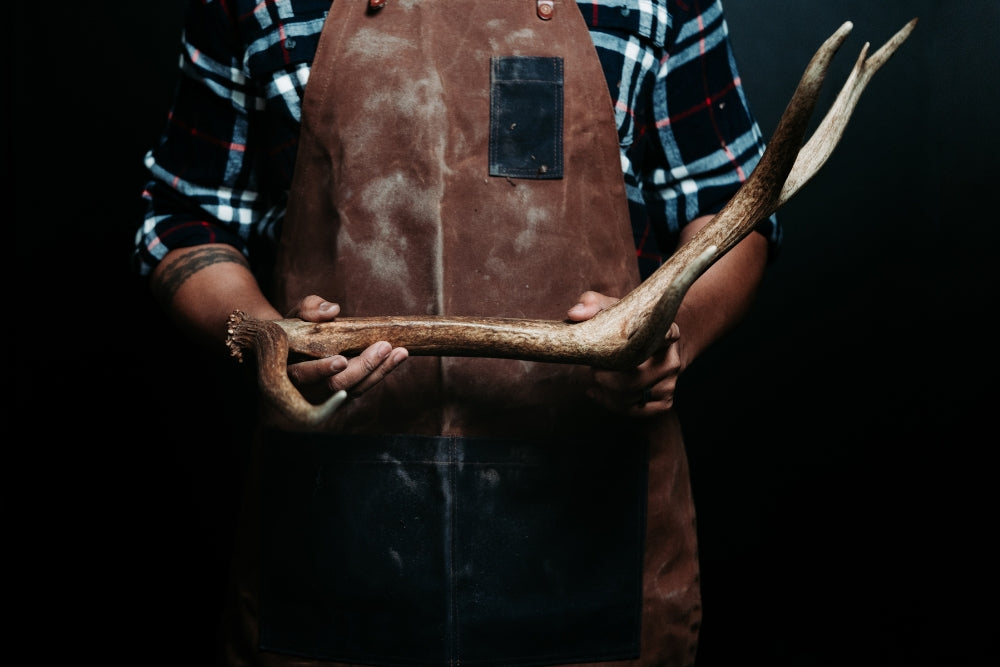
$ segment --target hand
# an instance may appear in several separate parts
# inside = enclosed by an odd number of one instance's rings
[[[677,323],[672,323],[662,346],[648,359],[632,370],[626,371],[592,370],[596,385],[587,392],[590,397],[613,412],[635,416],[650,416],[668,411],[673,407],[678,378],[682,370],[680,356],[677,343],[680,337],[680,331]],[[568,318],[573,321],[582,321],[592,318],[599,312],[616,303],[618,299],[588,290],[581,296],[579,302],[568,311]]]
[[[384,340],[371,345],[354,358],[349,359],[340,354],[320,359],[288,364],[288,376],[308,400],[319,402],[324,400],[337,391],[344,390],[352,397],[359,396],[378,384],[385,376],[407,359],[408,351],[401,347],[394,348]],[[340,306],[315,295],[309,295],[302,300],[286,317],[296,317],[309,322],[332,322],[340,312]]]

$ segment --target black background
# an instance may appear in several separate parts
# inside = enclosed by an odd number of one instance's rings
[[[997,211],[1000,5],[994,1],[729,0],[725,7],[746,91],[766,137],[770,135],[807,61],[822,41],[848,19],[855,27],[836,60],[816,116],[825,111],[865,41],[875,49],[914,16],[921,18],[915,32],[869,85],[835,154],[815,179],[782,210],[786,241],[750,317],[685,373],[678,403],[686,429],[699,516],[705,613],[698,665],[982,665],[997,658],[994,432]],[[162,129],[175,78],[183,0],[14,4],[7,110],[6,173],[13,176],[15,263],[8,266],[7,364],[14,366],[16,392],[6,436],[8,548],[16,557],[8,571],[22,633],[11,638],[35,663],[48,664],[58,654],[132,665],[208,665],[223,587],[238,486],[242,425],[218,418],[212,402],[240,403],[245,396],[231,396],[232,361],[185,344],[171,329],[127,266],[133,233],[141,212],[142,157]]]

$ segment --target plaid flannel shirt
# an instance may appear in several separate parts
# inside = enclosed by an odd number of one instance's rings
[[[147,208],[136,238],[134,264],[140,275],[148,275],[169,250],[207,243],[229,243],[253,261],[269,257],[280,231],[295,161],[303,94],[330,0],[194,0],[189,7],[183,32],[178,89],[160,141],[145,157],[150,178],[143,194]],[[732,51],[721,3],[696,0],[596,0],[578,2],[605,72],[617,123],[623,172],[641,275],[648,276],[676,247],[679,230],[696,217],[720,211],[757,164],[764,149],[763,137],[749,110]],[[759,223],[757,230],[768,238],[772,258],[781,242],[781,229],[775,215]]]

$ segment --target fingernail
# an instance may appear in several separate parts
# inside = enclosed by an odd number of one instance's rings
[[[319,306],[319,310],[322,312],[328,312],[334,308],[335,304],[325,301],[323,301]]]
[[[332,357],[330,361],[330,367],[333,372],[338,372],[342,371],[347,368],[348,363],[346,358],[338,355],[339,356]]]

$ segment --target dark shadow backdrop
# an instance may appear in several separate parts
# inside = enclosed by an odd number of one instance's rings
[[[770,135],[809,57],[842,22],[852,20],[855,28],[838,56],[816,118],[825,110],[865,41],[877,48],[912,17],[920,16],[918,28],[867,89],[839,148],[820,174],[781,211],[787,239],[750,318],[684,375],[679,406],[685,422],[699,513],[705,610],[699,665],[980,665],[996,659],[994,447],[996,274],[997,212],[1000,5],[994,1],[729,0],[726,9],[746,91],[766,136]],[[8,353],[18,382],[5,441],[10,452],[12,543],[19,547],[14,579],[24,625],[38,632],[22,640],[34,661],[47,663],[58,653],[129,665],[204,665],[212,646],[238,492],[240,424],[217,420],[211,402],[246,400],[230,394],[234,370],[226,357],[196,349],[176,336],[127,267],[133,231],[141,211],[142,157],[162,128],[174,81],[184,0],[15,4],[6,162],[13,179],[15,257],[7,283],[16,296],[8,320]]]

